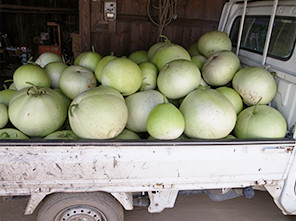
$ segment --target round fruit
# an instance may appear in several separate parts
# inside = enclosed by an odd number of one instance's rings
[[[35,63],[39,65],[43,68],[44,67],[48,64],[54,62],[63,62],[63,61],[60,55],[57,54],[52,52],[44,52],[46,53],[42,53],[36,60]]]
[[[257,104],[260,99],[260,104],[267,104],[272,101],[276,93],[277,87],[276,82],[273,76],[265,69],[258,67],[247,67],[238,71],[235,75],[232,81],[232,85],[235,90],[240,94],[243,99],[244,103],[250,106]]]
[[[63,130],[59,131],[56,131],[50,134],[43,138],[46,139],[78,139],[78,138],[74,133],[73,131],[69,130]]]
[[[153,44],[149,49],[147,53],[148,60],[151,62],[152,62],[152,58],[154,54],[158,49],[159,48],[166,44],[165,42],[158,42],[154,44]]]
[[[102,70],[107,63],[112,60],[116,58],[116,56],[110,55],[103,57],[97,64],[94,71],[95,73],[96,78],[101,84],[101,76]]]
[[[139,51],[135,51],[131,53],[128,57],[129,59],[133,61],[137,64],[139,64],[143,62],[148,62],[148,52],[145,50],[137,50]]]
[[[156,88],[156,84],[158,72],[157,68],[153,63],[149,62],[142,62],[139,66],[142,72],[142,85],[140,89],[140,91],[148,90],[152,90]]]
[[[8,122],[9,118],[8,117],[8,110],[6,105],[2,103],[0,103],[0,129],[4,127],[5,127]]]
[[[5,89],[1,91],[0,92],[0,103],[2,103],[6,105],[7,107],[9,103],[9,101],[12,96],[16,91],[17,90],[9,89]]]
[[[101,60],[102,56],[94,51],[94,49],[93,47],[93,51],[85,52],[80,55],[82,56],[78,56],[75,61],[74,63],[75,65],[79,65],[83,67],[87,68],[93,72],[94,72],[96,67],[97,63]]]
[[[199,69],[200,70],[202,70],[202,68],[204,64],[204,62],[208,59],[202,55],[196,55],[191,58],[191,59],[196,65]]]
[[[45,70],[41,67],[37,65],[27,64],[26,64],[17,68],[13,75],[13,81],[17,90],[20,90],[24,88],[29,87],[33,84],[33,85],[43,87],[50,87],[50,80]]]
[[[29,137],[28,137],[24,134],[18,130],[13,128],[2,128],[4,129],[0,129],[0,139],[29,139]]]
[[[237,116],[233,107],[230,101],[223,95],[216,91],[212,89],[207,89],[199,87],[199,88],[188,94],[185,98],[181,104],[180,109],[184,117],[185,121],[185,135],[191,138],[197,138],[214,139],[223,138],[227,136],[233,129],[235,125]]]
[[[184,131],[185,125],[184,117],[183,116],[179,109],[174,106],[173,104],[169,103],[163,103],[158,105],[151,111],[151,112],[148,117],[146,126],[147,128],[148,133],[153,137],[157,139],[162,139],[167,140],[176,139],[182,135]]]
[[[146,91],[138,92],[127,97],[126,97],[125,101],[128,108],[128,119],[126,127],[131,130],[135,132],[146,132],[146,122],[149,115],[152,110],[155,106],[164,102],[164,100],[166,101],[165,97],[159,92],[154,90],[148,90]]]
[[[134,93],[141,87],[142,81],[142,74],[141,70],[137,64],[129,59],[125,57],[120,57],[122,58],[117,58],[112,60],[106,64],[102,71],[101,75],[101,79],[102,85],[111,87],[117,90],[125,96],[130,95]]]
[[[198,52],[198,47],[196,43],[195,43],[191,45],[190,45],[188,49],[187,49],[191,57],[195,56],[200,55],[199,50]]]
[[[192,61],[185,60],[181,59],[183,60],[178,60],[172,61],[166,65],[164,67],[159,73],[157,80],[157,85],[159,90],[168,98],[173,99],[177,99],[181,98],[185,96],[190,92],[195,89],[199,86],[201,80],[201,76],[200,72],[198,68]]]
[[[136,133],[130,130],[125,128],[118,136],[113,139],[121,139],[125,140],[130,139],[134,140],[135,139],[141,139],[139,135]]]
[[[29,88],[25,88],[16,92],[12,97],[9,103],[8,114],[9,112],[9,118],[12,124],[18,129],[25,134],[31,136],[39,137],[43,137],[55,131],[62,126],[66,118],[67,114],[67,107],[61,95],[57,92],[52,89],[48,88],[42,88],[34,86]]]
[[[61,62],[54,62],[47,64],[44,68],[48,75],[51,83],[51,87],[54,88],[59,88],[59,82],[60,76],[64,70],[68,67],[65,63]]]
[[[218,87],[220,88],[216,88],[216,92],[217,91],[222,94],[229,99],[229,100],[232,104],[235,110],[236,114],[238,114],[243,108],[243,103],[242,99],[238,93],[233,89],[228,87]]]
[[[197,43],[199,52],[207,58],[219,51],[226,50],[231,51],[232,47],[232,45],[231,41],[226,32],[215,31],[211,31],[203,34],[199,39]]]
[[[237,122],[235,127],[234,132],[237,138],[284,138],[287,131],[287,126],[286,121],[282,114],[278,111],[270,106],[257,104],[257,105],[249,107],[245,109],[238,115]]]
[[[79,65],[74,65],[67,67],[62,73],[60,77],[59,84],[59,86],[62,91],[68,98],[72,99],[82,92],[88,90],[88,89],[96,87],[97,82],[95,77],[93,73],[88,69]]]
[[[123,99],[113,95],[101,94],[97,94],[92,92],[88,95],[87,91],[79,95],[74,99],[70,105],[68,113],[69,121],[72,130],[77,136],[81,138],[98,139],[110,139],[115,137],[119,135],[125,127],[126,123],[127,123],[128,113],[127,107]],[[81,100],[80,96],[84,97]]]
[[[187,50],[181,46],[180,45],[171,43],[168,39],[165,44],[161,46],[156,50],[151,59],[152,63],[154,63],[157,67],[159,71],[167,64],[172,61],[181,59],[183,60],[187,60],[191,61],[191,57]]]
[[[232,79],[237,71],[239,70],[240,66],[240,61],[237,55],[230,51],[219,51],[206,60],[204,64],[203,63],[202,74],[203,78],[209,85],[214,86],[222,86],[228,84]]]

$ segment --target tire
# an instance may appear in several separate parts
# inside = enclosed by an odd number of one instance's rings
[[[40,209],[38,214],[37,221],[67,221],[78,220],[101,221],[124,221],[123,209],[120,203],[114,198],[110,194],[102,192],[93,192],[91,193],[58,193],[48,196]]]

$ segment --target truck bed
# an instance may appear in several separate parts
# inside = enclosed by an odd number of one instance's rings
[[[133,192],[160,189],[206,189],[236,187],[242,187],[271,184],[285,180],[290,168],[288,162],[293,161],[293,152],[295,148],[295,139],[287,139],[277,140],[224,140],[210,141],[202,140],[168,141],[164,142],[160,141],[127,142],[121,141],[104,141],[82,140],[77,142],[69,141],[61,141],[47,142],[35,140],[25,141],[10,141],[1,142],[0,150],[0,195],[26,195],[38,192],[78,191],[83,190],[95,191],[100,190],[111,192],[118,191]]]
[[[62,140],[50,141],[38,140],[2,141],[0,147],[0,195],[4,196],[21,195],[30,195],[42,198],[49,194],[57,192],[81,192],[104,191],[114,194],[142,192],[167,191],[171,194],[176,194],[181,190],[197,190],[251,187],[267,189],[275,197],[278,192],[274,189],[281,189],[290,172],[289,176],[293,183],[293,176],[290,171],[296,170],[295,151],[295,140],[291,138],[283,139],[251,140],[230,139],[210,140],[144,141],[99,141],[89,140],[69,141]],[[132,205],[127,205],[125,209],[132,209]],[[157,209],[152,207],[151,211]]]

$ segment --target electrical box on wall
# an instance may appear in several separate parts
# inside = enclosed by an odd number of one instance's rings
[[[90,11],[91,15],[91,32],[110,32],[108,33],[116,32],[117,9],[118,3],[117,5],[117,0],[92,0],[91,3]]]
[[[117,6],[115,1],[104,1],[104,20],[107,21],[115,21],[116,19],[116,14]]]

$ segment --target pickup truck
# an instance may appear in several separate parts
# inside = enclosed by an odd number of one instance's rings
[[[270,72],[275,73],[278,87],[276,95],[270,105],[280,111],[287,121],[288,129],[286,137],[282,139],[222,139],[210,140],[192,139],[165,141],[159,140],[135,140],[131,141],[117,140],[110,141],[100,140],[44,140],[40,139],[20,140],[0,140],[0,196],[12,196],[31,195],[24,214],[32,214],[37,206],[42,202],[38,215],[38,221],[53,220],[85,220],[124,221],[123,210],[132,210],[135,204],[147,204],[149,212],[154,213],[173,207],[177,196],[183,192],[205,192],[213,199],[220,200],[243,195],[251,199],[254,190],[268,191],[284,215],[296,215],[296,135],[295,131],[296,113],[296,50],[295,46],[296,32],[296,8],[295,1],[239,1],[231,0],[224,5],[218,30],[228,33],[233,43],[233,50],[239,56],[242,66],[253,66],[268,67]]]

